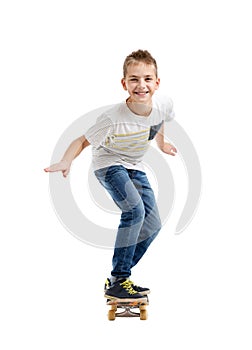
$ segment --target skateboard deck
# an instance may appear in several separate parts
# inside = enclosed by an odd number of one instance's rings
[[[147,305],[149,305],[149,302],[148,297],[146,294],[147,301],[142,301],[122,302],[121,300],[115,299],[107,299],[107,305],[111,306],[108,312],[108,320],[115,320],[116,317],[140,317],[140,320],[146,320],[148,316],[147,313]],[[118,311],[119,308],[122,311]]]

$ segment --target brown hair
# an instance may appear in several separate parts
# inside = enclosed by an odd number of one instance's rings
[[[146,64],[152,65],[155,67],[156,75],[158,78],[157,65],[156,60],[154,59],[150,53],[146,50],[136,50],[138,51],[134,51],[129,55],[126,58],[123,65],[123,75],[125,79],[127,72],[127,67],[131,64],[133,64],[139,62],[143,62]]]

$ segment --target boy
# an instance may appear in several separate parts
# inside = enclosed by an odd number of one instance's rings
[[[142,160],[151,140],[155,138],[158,146],[162,152],[174,156],[177,152],[174,146],[164,141],[164,122],[174,117],[171,99],[161,100],[152,98],[160,83],[158,75],[156,61],[147,50],[138,50],[127,56],[123,66],[123,77],[121,81],[124,90],[128,92],[129,96],[124,102],[117,104],[101,115],[93,126],[82,136],[72,142],[66,151],[61,161],[45,169],[46,172],[62,171],[64,177],[68,176],[72,161],[81,153],[83,149],[91,144],[93,149],[92,160],[95,175],[100,183],[108,192],[116,204],[121,210],[121,218],[117,233],[112,263],[111,277],[106,280],[105,287],[105,298],[116,298],[123,301],[136,301],[140,299],[144,301],[150,290],[133,284],[130,280],[131,270],[139,261],[161,229],[161,223],[153,191],[149,183],[142,164]]]

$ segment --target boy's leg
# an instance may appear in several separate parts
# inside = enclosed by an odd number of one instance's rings
[[[149,246],[155,238],[159,232],[161,228],[161,222],[155,196],[147,177],[145,173],[137,171],[133,171],[131,178],[141,197],[144,205],[145,211],[145,218],[139,234],[132,262],[131,268],[136,265],[145,253]]]
[[[100,182],[110,194],[114,201],[122,211],[120,224],[118,228],[114,251],[113,259],[112,261],[113,265],[112,276],[119,278],[129,277],[131,273],[132,260],[134,256],[136,245],[138,241],[138,237],[144,220],[145,212],[143,203],[138,191],[129,176],[129,171],[122,166],[112,166],[105,169],[101,169],[95,172],[95,174]]]

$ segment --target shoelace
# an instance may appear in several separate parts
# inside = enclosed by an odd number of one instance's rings
[[[127,290],[128,293],[132,295],[137,294],[137,293],[132,287],[132,282],[128,280],[124,281],[124,282],[120,284],[123,288]]]
[[[140,287],[136,285],[135,284],[133,281],[129,280],[128,281],[131,285],[133,287]]]

